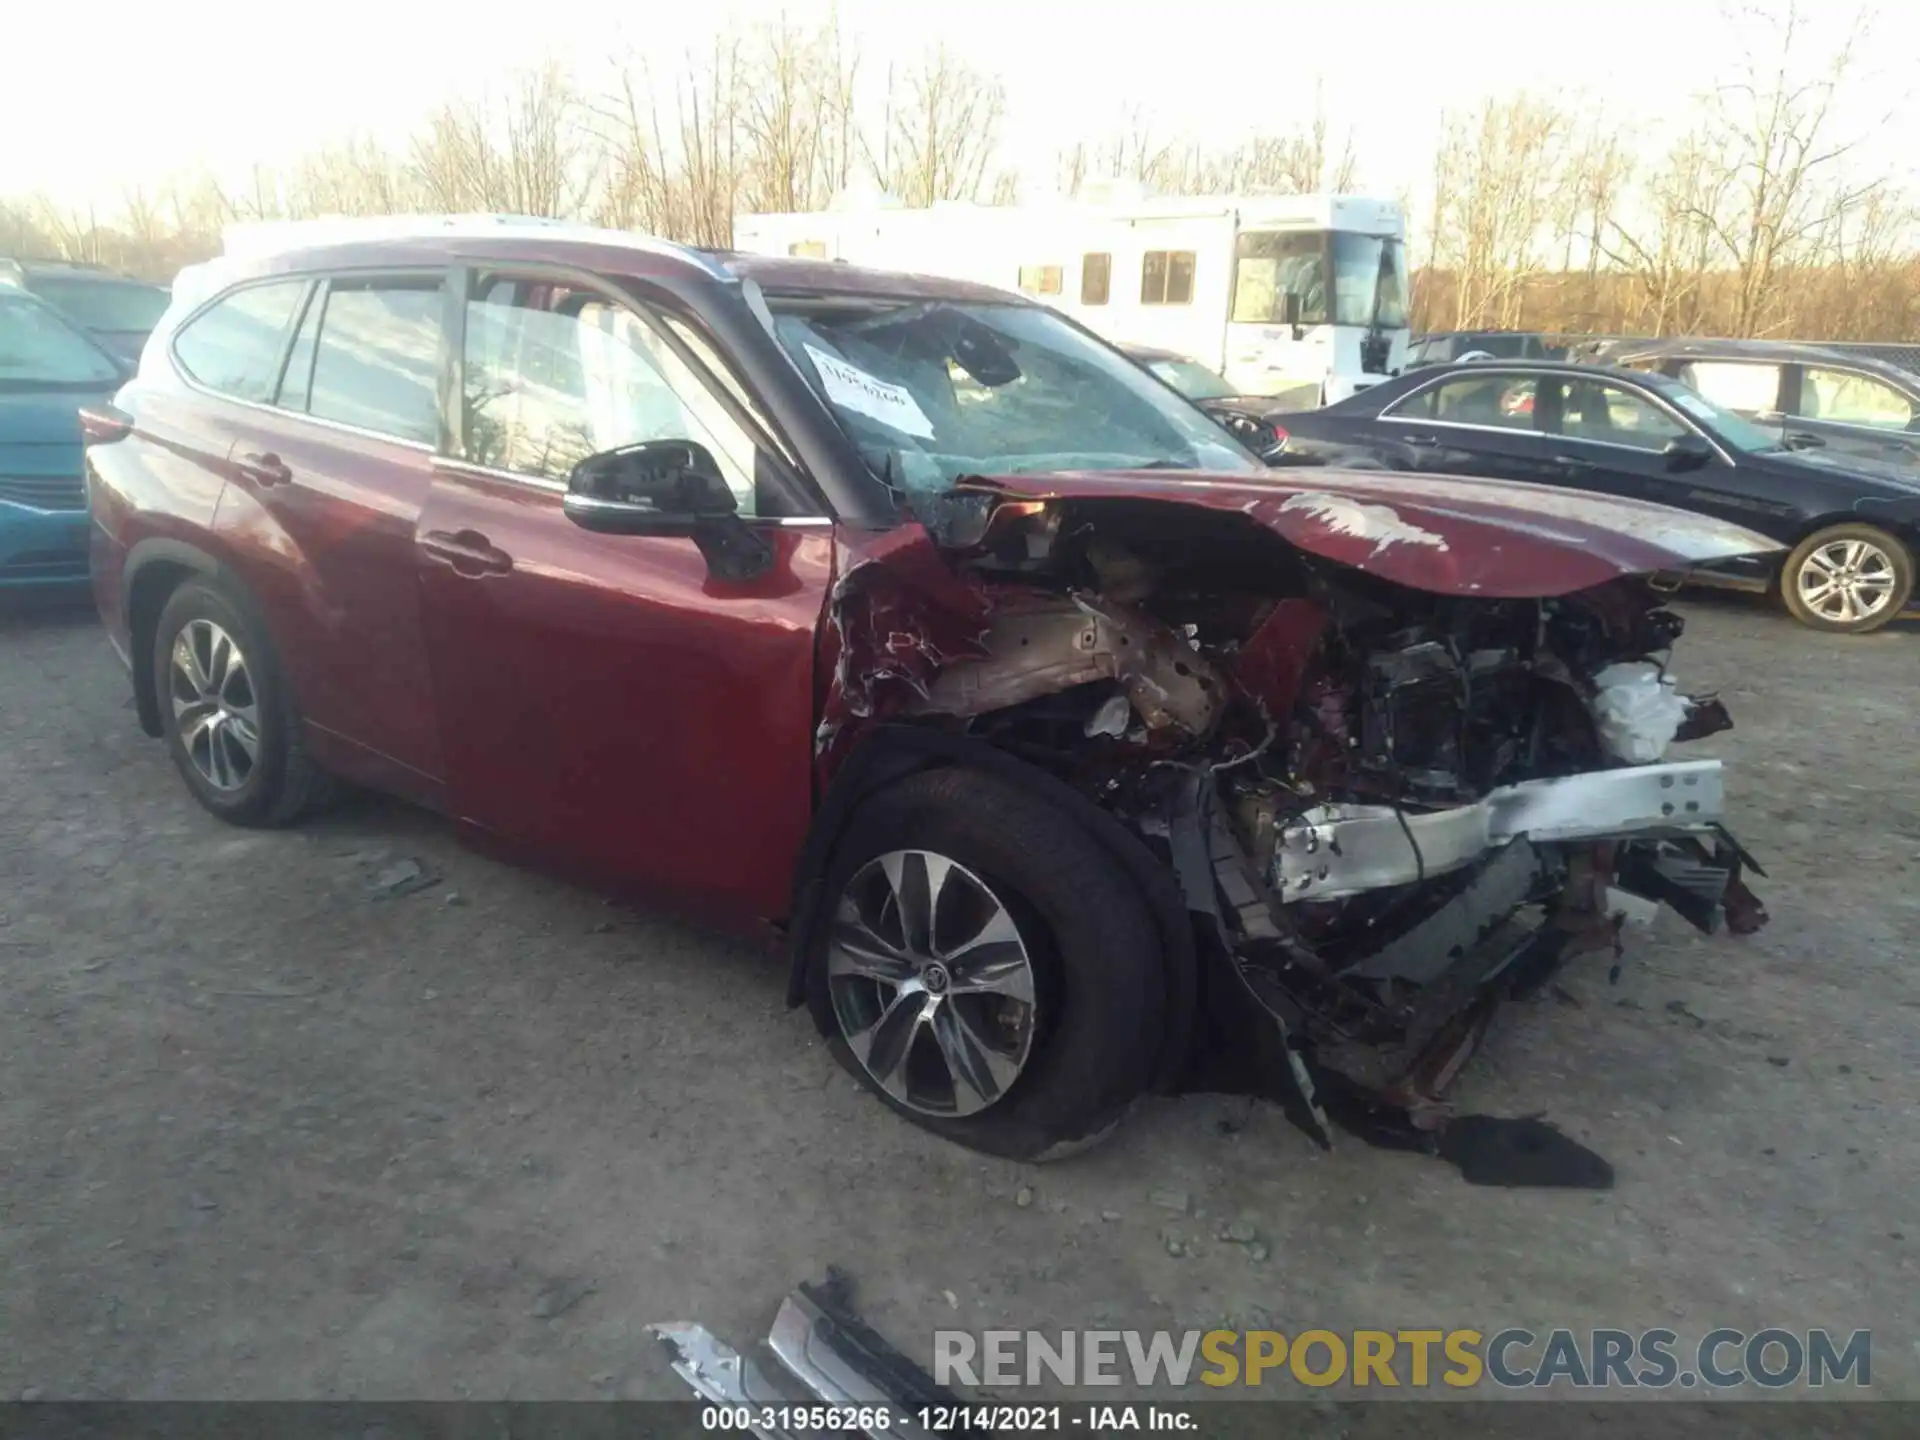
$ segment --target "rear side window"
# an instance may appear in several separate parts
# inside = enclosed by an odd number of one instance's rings
[[[1721,361],[1689,361],[1680,367],[1678,378],[1710,401],[1749,417],[1777,410],[1781,375],[1780,367],[1776,365]]]
[[[231,293],[187,323],[175,337],[172,349],[177,362],[191,379],[210,390],[238,399],[267,403],[274,395],[287,333],[307,282],[300,279],[249,286]]]
[[[1444,423],[1529,431],[1534,429],[1535,378],[1500,374],[1455,377],[1411,395],[1390,408],[1383,418],[1402,420],[1430,420]]]
[[[402,440],[431,444],[438,438],[437,380],[440,362],[444,302],[439,277],[334,280],[328,287],[313,355],[310,396],[305,410],[311,415]]]

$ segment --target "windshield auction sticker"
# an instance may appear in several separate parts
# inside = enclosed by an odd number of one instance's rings
[[[821,377],[829,400],[836,405],[867,417],[904,434],[927,439],[934,438],[933,425],[910,392],[903,387],[885,382],[808,344],[805,348]]]

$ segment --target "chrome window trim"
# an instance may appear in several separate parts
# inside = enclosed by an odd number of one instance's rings
[[[1534,438],[1538,440],[1586,444],[1638,454],[1660,454],[1657,450],[1526,428],[1491,426],[1424,417],[1405,417],[1392,412],[1412,399],[1449,381],[1469,375],[1497,375],[1536,380],[1562,378],[1563,372],[1534,370],[1523,367],[1475,364],[1473,371],[1457,371],[1428,382],[1393,401],[1390,407],[1374,416],[1377,421],[1407,425],[1441,427],[1455,430]],[[1609,384],[1643,397],[1682,426],[1683,430],[1707,441],[1722,463],[1733,465],[1732,456],[1720,442],[1658,392],[1611,374],[1593,377],[1576,376],[1594,383]]]
[[[255,401],[220,391],[196,380],[174,352],[178,339],[188,327],[225,300],[248,289],[291,283],[301,286],[304,292],[289,320],[291,328],[280,348],[274,384],[277,394],[292,345],[297,342],[300,325],[315,297],[315,283],[324,287],[336,271],[274,273],[213,291],[172,329],[165,339],[164,351],[170,371],[190,392],[258,412],[300,421],[340,433],[372,439],[431,456],[437,449],[436,441],[418,441],[287,408],[274,403]],[[400,276],[438,274],[442,289],[446,285],[447,266],[405,266],[373,267],[368,273]],[[441,336],[443,349],[447,337]]]

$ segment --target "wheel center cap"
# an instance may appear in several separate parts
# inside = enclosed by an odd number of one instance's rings
[[[951,980],[950,974],[944,965],[936,962],[928,964],[922,972],[922,982],[928,994],[938,996],[946,994],[950,988]]]

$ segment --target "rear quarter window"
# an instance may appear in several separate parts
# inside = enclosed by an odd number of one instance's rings
[[[172,348],[176,362],[191,380],[213,392],[243,400],[269,402],[274,394],[287,333],[307,282],[301,279],[252,285],[233,292],[188,321],[174,338]]]

